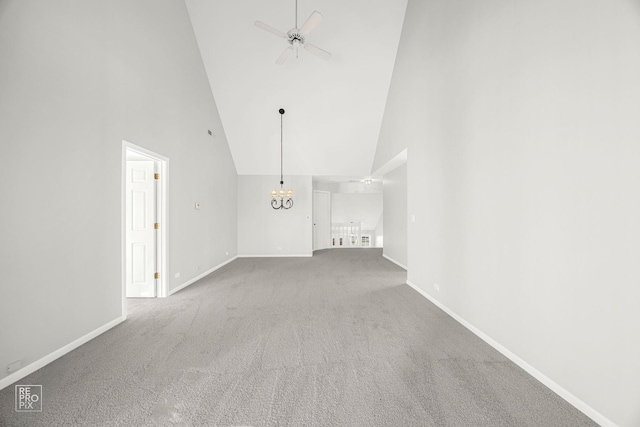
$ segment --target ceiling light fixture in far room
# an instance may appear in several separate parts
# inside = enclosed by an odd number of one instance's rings
[[[273,209],[290,209],[293,205],[293,191],[294,190],[290,189],[285,192],[283,185],[284,184],[283,177],[283,117],[285,110],[281,108],[279,112],[281,116],[281,156],[280,158],[281,162],[280,191],[272,190],[271,193],[272,200],[271,201],[271,205]]]
[[[374,181],[371,178],[367,178],[362,181],[367,185],[369,185]]]
[[[323,18],[319,11],[314,11],[300,28],[298,28],[297,11],[297,0],[295,1],[295,26],[286,33],[276,29],[273,27],[260,21],[255,22],[256,26],[281,38],[285,39],[289,45],[283,52],[275,62],[279,65],[283,65],[293,50],[298,59],[298,52],[299,48],[303,47],[309,52],[323,59],[328,60],[332,54],[316,46],[306,42],[306,38],[313,29],[321,22]]]

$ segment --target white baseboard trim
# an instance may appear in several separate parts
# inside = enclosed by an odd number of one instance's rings
[[[480,338],[535,378],[569,403],[603,427],[619,427],[599,412],[529,364],[467,321],[407,279],[406,284],[412,288]]]
[[[28,375],[45,366],[82,345],[112,328],[121,323],[125,320],[125,316],[121,316],[92,331],[51,353],[26,366],[4,378],[0,379],[0,390],[20,380]]]
[[[222,267],[238,258],[238,256],[235,256],[210,269],[193,278],[173,289],[169,291],[169,296],[170,296],[179,291],[194,283]]]
[[[269,254],[244,254],[242,255],[238,255],[239,258],[272,258],[270,257],[277,258],[302,257],[311,257],[314,255],[310,254],[285,254],[281,255]]]
[[[406,270],[408,270],[408,268],[404,265],[394,259],[390,257],[385,254],[381,255],[386,259],[402,268]]]

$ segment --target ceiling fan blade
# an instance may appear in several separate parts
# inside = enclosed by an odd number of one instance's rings
[[[277,60],[275,64],[282,65],[284,64],[291,53],[292,51],[292,47],[287,47],[283,52]]]
[[[307,35],[321,22],[323,18],[319,11],[314,11],[300,29],[301,33],[305,35]]]
[[[327,60],[331,58],[331,53],[319,48],[314,45],[307,43],[305,45],[305,49],[319,57],[325,60]]]
[[[287,34],[274,28],[269,25],[264,23],[260,21],[256,21],[255,24],[258,28],[260,28],[277,36],[283,38],[287,38]]]

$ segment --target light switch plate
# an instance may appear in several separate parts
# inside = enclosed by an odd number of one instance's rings
[[[200,210],[201,208],[201,204],[200,202],[196,202],[195,204],[195,208],[196,210]]]

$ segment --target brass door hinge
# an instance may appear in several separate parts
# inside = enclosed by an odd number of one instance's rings
[[[157,271],[154,275],[154,279],[159,279],[160,277],[160,275]]]
[[[160,178],[160,174],[158,173],[154,173],[154,179],[159,180]]]
[[[160,228],[160,224],[158,223],[154,223],[154,229],[158,229]]]

